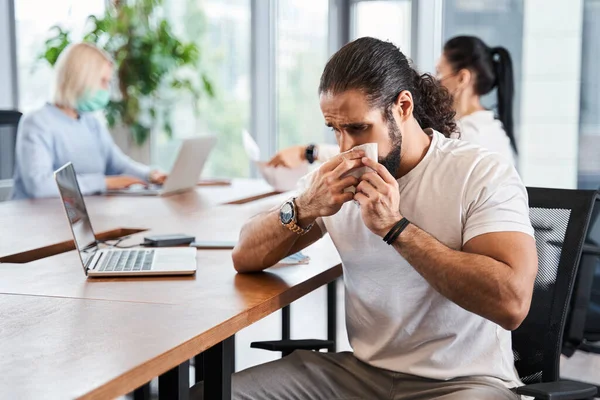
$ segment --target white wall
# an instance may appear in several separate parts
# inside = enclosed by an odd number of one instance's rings
[[[526,185],[548,187],[577,188],[579,117],[583,0],[526,0],[525,4],[524,17],[522,97],[521,108],[520,143],[520,172]]]

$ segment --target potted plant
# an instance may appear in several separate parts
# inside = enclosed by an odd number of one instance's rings
[[[126,128],[133,143],[140,146],[147,142],[154,128],[162,128],[168,136],[172,136],[171,110],[175,99],[183,94],[189,94],[195,102],[202,96],[214,97],[213,87],[209,78],[200,65],[200,50],[197,44],[180,40],[174,33],[169,22],[162,14],[163,0],[112,0],[102,17],[88,16],[89,27],[82,41],[90,42],[107,51],[115,60],[117,83],[115,93],[105,111],[107,123],[110,128],[122,126]],[[40,57],[53,66],[61,53],[72,41],[70,32],[56,25],[50,30],[54,33],[45,43],[44,50]]]

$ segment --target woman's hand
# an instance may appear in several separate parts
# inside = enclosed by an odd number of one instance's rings
[[[119,176],[110,176],[105,178],[106,186],[107,190],[115,190],[124,189],[137,184],[146,186],[147,182],[135,177],[121,175]]]
[[[149,178],[150,183],[162,185],[166,179],[167,178],[167,174],[157,170],[155,170],[150,173]]]
[[[279,151],[266,165],[273,167],[277,167],[294,168],[299,166],[306,161],[305,156],[306,146],[292,146]]]

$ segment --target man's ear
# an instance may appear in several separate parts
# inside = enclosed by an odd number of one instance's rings
[[[394,105],[394,109],[396,110],[401,121],[406,121],[413,114],[414,106],[414,101],[411,92],[407,90],[403,90],[403,91],[399,93],[396,100]]]

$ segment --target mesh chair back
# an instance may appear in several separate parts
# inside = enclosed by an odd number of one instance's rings
[[[596,193],[591,191],[533,188],[528,189],[531,222],[534,228],[538,255],[538,274],[536,278],[533,296],[529,314],[519,328],[512,333],[513,348],[516,368],[522,381],[526,384],[556,381],[559,377],[559,363],[563,332],[578,265]]]
[[[0,180],[11,179],[13,175],[14,164],[15,160],[15,149],[18,124],[22,114],[20,112],[11,110],[0,110]]]
[[[600,274],[600,228],[600,197],[597,197],[593,209],[578,269],[565,328],[563,340],[562,354],[570,358],[578,350],[588,350],[583,340],[594,341],[588,336],[593,336],[594,328],[596,322],[596,332],[600,332],[600,313],[594,310],[600,307],[600,303],[594,304],[593,292],[595,288],[600,289],[600,280],[594,279],[596,274]]]
[[[593,256],[593,269],[591,272],[591,292],[589,295],[589,301],[587,306],[583,337],[589,341],[600,341],[600,257]],[[586,242],[600,248],[600,198],[596,201],[587,237]]]

